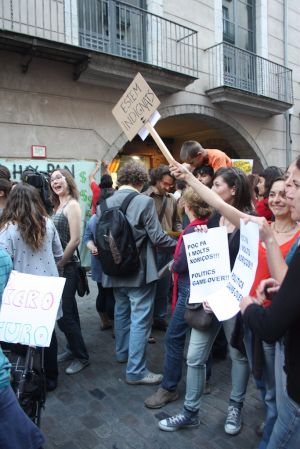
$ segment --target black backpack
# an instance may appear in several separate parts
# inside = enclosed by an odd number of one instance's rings
[[[39,171],[31,166],[27,166],[23,172],[21,177],[22,181],[33,186],[39,191],[40,195],[46,210],[48,214],[51,214],[53,208],[50,195],[50,185],[49,174],[43,171]]]
[[[98,251],[98,256],[101,262],[103,272],[108,275],[113,276],[117,276],[132,275],[136,273],[140,264],[139,255],[131,226],[126,217],[126,211],[128,206],[131,201],[138,193],[132,192],[125,198],[120,206],[108,208],[106,200],[100,203],[101,216],[98,220],[96,227],[96,244]]]

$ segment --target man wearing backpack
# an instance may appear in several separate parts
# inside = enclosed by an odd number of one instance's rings
[[[161,165],[150,172],[150,182],[151,186],[143,193],[153,198],[157,212],[158,218],[165,233],[174,236],[179,235],[182,230],[182,223],[178,214],[177,203],[176,199],[170,192],[175,183],[175,178],[170,173],[168,165]],[[168,302],[171,284],[171,272],[168,271],[162,278],[157,281],[157,286],[154,304],[153,321],[152,328],[164,331],[168,328],[166,319]],[[166,264],[172,260],[174,249],[167,251],[163,251],[157,248],[157,266],[160,271]]]
[[[151,373],[146,366],[146,349],[148,338],[150,334],[152,315],[156,284],[158,274],[155,257],[155,247],[167,248],[175,248],[176,242],[164,233],[159,223],[153,199],[139,193],[147,179],[147,170],[140,164],[133,162],[127,164],[119,170],[118,177],[119,190],[111,197],[106,200],[106,208],[120,208],[126,197],[134,192],[138,193],[132,197],[125,211],[125,215],[131,227],[133,236],[140,260],[132,274],[109,275],[104,272],[102,278],[102,286],[107,287],[113,287],[115,299],[115,321],[116,357],[118,362],[127,363],[126,374],[126,383],[131,384],[160,384],[163,375]],[[114,236],[109,230],[103,237],[96,230],[97,240],[106,239],[111,243]],[[97,212],[99,219],[99,230],[101,219],[101,208],[98,207]],[[103,217],[106,212],[103,208]]]

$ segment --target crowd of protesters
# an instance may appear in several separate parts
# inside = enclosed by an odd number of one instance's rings
[[[186,391],[183,407],[176,415],[159,421],[159,429],[169,432],[200,425],[201,398],[204,393],[211,366],[211,353],[214,342],[222,329],[232,364],[231,377],[232,386],[224,428],[226,434],[235,435],[242,430],[242,412],[249,376],[251,372],[265,404],[266,414],[258,449],[300,449],[300,368],[298,344],[300,335],[300,298],[296,285],[299,268],[300,212],[300,157],[286,170],[276,167],[267,167],[262,173],[247,175],[233,166],[229,157],[218,149],[203,149],[199,142],[189,141],[182,145],[180,156],[183,165],[175,161],[169,166],[163,165],[148,172],[144,166],[136,162],[129,163],[120,168],[115,189],[107,165],[102,163],[102,179],[98,185],[94,177],[101,167],[99,162],[88,178],[93,193],[92,216],[85,227],[83,240],[91,254],[91,274],[98,287],[96,309],[100,317],[101,330],[113,329],[115,340],[115,357],[118,362],[126,364],[125,381],[130,385],[159,385],[158,390],[144,401],[147,408],[160,408],[179,398],[178,385],[182,377],[184,347],[188,336]],[[78,192],[75,181],[68,170],[58,168],[49,175],[53,212],[49,217],[36,189],[23,182],[13,186],[7,167],[0,166],[0,300],[11,268],[24,273],[49,276],[63,276],[66,281],[57,318],[58,328],[65,334],[66,344],[64,351],[58,355],[55,330],[45,354],[46,381],[49,392],[58,386],[58,362],[71,361],[65,370],[68,375],[75,375],[90,365],[89,356],[82,332],[76,299],[78,251],[81,217]],[[190,328],[184,316],[190,292],[190,282],[183,235],[222,226],[227,230],[231,269],[239,250],[239,233],[240,219],[257,222],[260,232],[256,276],[249,295],[240,302],[241,313],[228,320],[219,323],[208,303],[203,303],[204,312],[212,317],[208,329]],[[96,243],[96,228],[104,202],[107,208],[118,208],[129,195],[133,196],[126,211],[139,255],[139,267],[133,275],[109,275],[102,270]],[[9,384],[10,363],[0,350],[0,447],[6,449],[21,449],[24,440],[28,449],[40,449],[44,438],[18,405]],[[148,343],[156,343],[151,333],[152,328],[165,332],[165,355],[161,374],[152,372],[147,368],[146,349]],[[14,425],[23,429],[14,433]],[[168,311],[172,302],[170,319]],[[11,431],[15,436],[10,441]]]

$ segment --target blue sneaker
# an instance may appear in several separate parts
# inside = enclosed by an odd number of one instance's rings
[[[159,421],[158,425],[161,430],[168,431],[175,431],[184,428],[190,428],[199,426],[200,422],[198,416],[187,416],[189,415],[183,413],[179,413],[179,414],[173,416],[169,418]]]

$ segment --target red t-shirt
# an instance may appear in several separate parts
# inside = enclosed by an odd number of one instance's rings
[[[268,205],[268,198],[264,198],[256,202],[255,208],[256,212],[259,217],[264,217],[268,220],[266,221],[271,221],[273,217],[273,214]]]
[[[267,258],[266,249],[260,240],[258,251],[258,263],[255,278],[249,294],[251,296],[256,296],[256,290],[259,284],[262,280],[270,278],[271,276],[269,269]],[[280,247],[281,252],[284,259],[297,238],[300,234],[300,231],[297,231],[293,237],[288,241],[282,245]],[[263,302],[263,307],[267,307],[272,303],[268,299]]]
[[[92,214],[95,214],[96,212],[96,204],[98,200],[101,190],[101,189],[98,184],[94,181],[92,181],[90,185],[90,186],[92,193],[92,210],[91,208]]]

